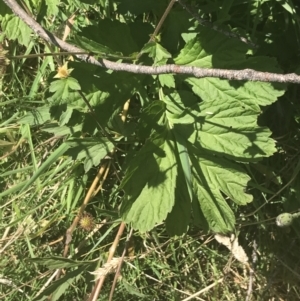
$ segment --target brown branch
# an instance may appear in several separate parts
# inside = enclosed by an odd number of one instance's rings
[[[154,41],[155,41],[155,39],[159,31],[167,16],[172,8],[174,4],[177,0],[171,0],[164,13],[154,31],[154,32],[151,37],[149,42]]]
[[[80,55],[79,54],[75,56],[84,61],[98,66],[117,71],[123,71],[141,74],[149,74],[153,75],[173,73],[178,74],[185,74],[192,75],[198,78],[211,77],[233,80],[245,80],[254,81],[271,82],[294,83],[300,84],[300,76],[294,73],[286,74],[280,74],[264,72],[260,72],[250,69],[239,70],[219,69],[208,69],[195,67],[191,66],[167,65],[152,67],[154,66],[143,66],[131,64],[114,62],[103,59],[97,60],[93,57],[84,54]],[[71,52],[83,52],[85,51],[73,45],[71,45],[57,38],[51,33],[40,26],[37,22],[27,15],[23,9],[18,4],[15,0],[3,0],[11,9],[15,14],[19,17],[40,37],[56,46],[61,48],[66,51]]]
[[[123,263],[124,261],[125,255],[128,250],[129,243],[132,235],[133,233],[133,228],[131,228],[130,232],[128,235],[126,240],[124,249],[117,268],[114,279],[112,285],[109,297],[109,301],[112,301],[113,297],[113,295],[116,285],[118,279],[120,275],[120,271]]]
[[[118,232],[112,245],[109,251],[108,260],[107,258],[107,263],[109,263],[112,259],[116,250],[118,244],[121,238],[126,226],[124,222],[123,221],[120,225]],[[97,300],[101,289],[104,283],[106,276],[107,275],[102,275],[100,279],[98,279],[94,287],[88,300],[89,301],[95,301]]]

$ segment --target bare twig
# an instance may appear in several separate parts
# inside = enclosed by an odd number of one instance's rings
[[[265,82],[300,83],[300,76],[293,73],[282,75],[284,74],[280,74],[265,72],[260,72],[250,69],[239,70],[219,69],[208,69],[189,66],[181,66],[172,64],[160,66],[144,66],[124,63],[114,62],[103,59],[97,60],[93,57],[86,54],[78,55],[76,57],[82,60],[95,65],[117,71],[123,71],[141,74],[150,74],[154,75],[171,73],[178,74],[188,74],[199,78],[208,77],[213,77],[234,80],[239,80],[260,81]],[[60,40],[51,33],[40,26],[37,22],[27,15],[23,9],[18,4],[15,0],[3,0],[11,9],[19,17],[38,35],[45,40],[69,52],[84,52],[84,50]]]
[[[107,262],[108,263],[111,261],[114,256],[115,251],[121,237],[124,231],[125,227],[125,223],[123,221],[120,225],[119,229],[112,246],[111,246],[108,257]],[[101,289],[104,283],[105,279],[105,275],[103,275],[97,282],[94,287],[92,292],[88,300],[89,301],[95,301],[97,300]]]
[[[150,39],[150,42],[155,40],[156,36],[158,33],[161,27],[170,11],[174,4],[177,0],[171,0],[164,13],[155,29],[153,34],[152,35]]]
[[[133,228],[132,227],[129,234],[128,234],[124,249],[120,260],[119,260],[117,269],[115,275],[113,283],[111,289],[109,297],[109,301],[112,301],[113,295],[115,289],[116,283],[120,274],[120,272],[125,256],[126,253],[128,248],[129,242],[131,238],[133,232]]]

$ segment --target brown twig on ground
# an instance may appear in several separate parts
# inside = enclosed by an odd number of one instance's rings
[[[118,266],[115,275],[113,283],[111,289],[109,297],[109,301],[112,301],[113,295],[115,289],[116,283],[120,274],[120,272],[125,256],[126,253],[128,249],[129,242],[131,238],[133,232],[133,228],[132,228],[129,233],[127,239],[125,243],[125,247],[123,251],[122,255],[118,263]]]
[[[124,231],[125,227],[125,223],[123,221],[120,225],[118,232],[112,245],[110,249],[107,261],[108,264],[111,261],[114,256],[115,251],[121,237]],[[103,275],[96,283],[88,300],[89,301],[95,301],[97,300],[101,289],[104,283],[106,276],[107,275]]]
[[[261,72],[250,69],[239,70],[219,69],[209,69],[190,66],[182,66],[173,64],[158,66],[143,66],[139,65],[115,62],[103,59],[96,60],[95,58],[86,54],[78,55],[76,57],[84,61],[98,66],[117,71],[124,71],[139,74],[149,74],[153,75],[173,73],[174,74],[186,74],[194,76],[198,78],[208,77],[212,77],[233,80],[243,80],[269,82],[296,83],[300,84],[300,76],[294,73],[286,74],[281,74],[265,72]],[[25,11],[21,8],[15,0],[3,0],[12,10],[17,15],[40,37],[56,46],[61,48],[69,52],[84,52],[83,50],[75,46],[69,44],[57,38],[51,33],[40,26],[37,22],[27,15]]]

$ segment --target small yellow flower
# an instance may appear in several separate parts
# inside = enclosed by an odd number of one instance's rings
[[[72,68],[70,69],[68,69],[68,62],[64,62],[66,63],[62,66],[60,66],[59,65],[58,70],[57,74],[53,77],[56,78],[67,78],[73,70]]]

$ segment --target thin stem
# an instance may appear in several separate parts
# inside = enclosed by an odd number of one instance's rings
[[[122,265],[123,264],[125,255],[128,250],[129,243],[132,235],[133,233],[133,228],[131,228],[129,235],[128,235],[125,243],[125,247],[123,251],[122,255],[117,268],[111,289],[109,297],[109,301],[112,301],[113,297],[113,295],[116,285],[118,279],[120,275],[120,272]]]
[[[149,39],[148,43],[155,41],[155,39],[161,27],[170,11],[173,5],[177,0],[171,0],[164,13],[156,27],[152,35],[151,36],[150,41]],[[137,56],[136,55],[136,60],[137,60],[142,56],[142,52],[141,50]]]
[[[72,55],[85,54],[89,54],[89,52],[58,52],[54,53],[48,53],[34,54],[24,55],[10,56],[6,56],[10,59],[15,59],[32,58],[38,57],[51,56],[56,56],[54,55],[61,56]]]
[[[161,27],[170,11],[172,7],[177,0],[171,0],[164,13],[154,31],[154,32],[151,37],[149,42],[154,41],[156,36],[161,28]]]
[[[126,226],[124,222],[123,221],[120,225],[118,232],[112,245],[110,249],[107,261],[108,264],[111,261],[113,257],[117,246],[125,229]],[[96,283],[94,287],[88,300],[89,301],[96,301],[98,298],[100,292],[105,280],[106,276],[101,276],[101,277]]]

